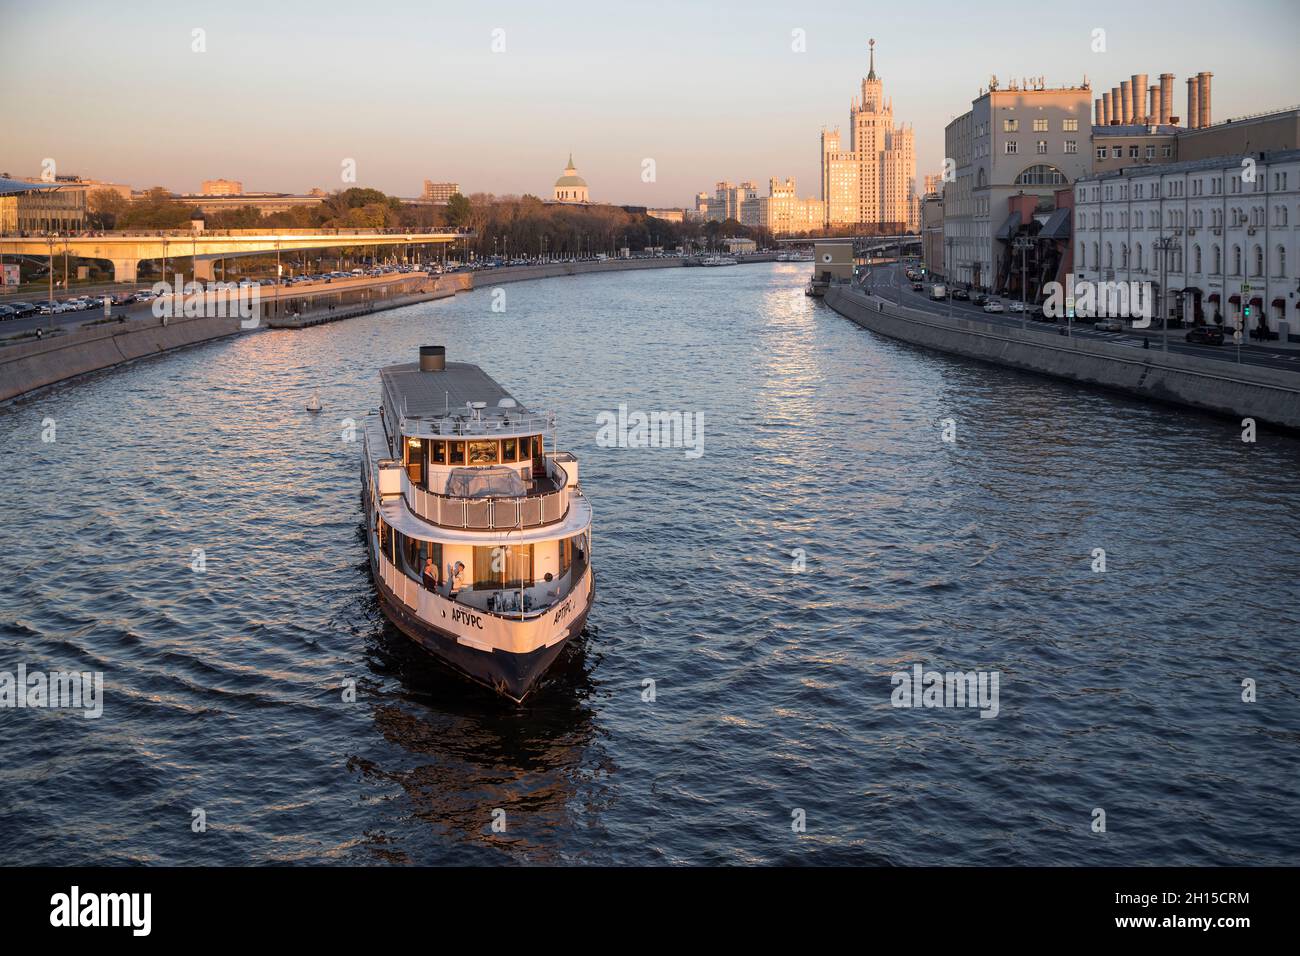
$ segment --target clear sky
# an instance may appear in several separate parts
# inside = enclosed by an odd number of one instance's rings
[[[300,0],[0,2],[0,14],[0,171],[35,176],[48,156],[62,173],[195,192],[204,178],[239,179],[248,190],[340,189],[343,160],[356,160],[357,183],[404,196],[418,195],[423,179],[461,182],[463,190],[548,195],[571,149],[595,201],[682,206],[716,181],[754,179],[764,194],[768,176],[796,176],[801,196],[818,193],[818,132],[823,125],[847,126],[848,105],[866,70],[868,37],[877,39],[877,67],[900,120],[916,127],[919,178],[942,164],[944,127],[989,79],[1044,75],[1049,85],[1080,83],[1085,74],[1099,91],[1136,72],[1174,72],[1180,115],[1189,73],[1212,71],[1215,120],[1300,103],[1300,5],[1291,0],[1110,2],[1028,6],[1023,2],[708,2],[435,2]],[[1090,49],[1096,28],[1106,30],[1106,53]],[[642,182],[642,160],[655,160],[655,182]],[[204,29],[206,52],[194,52],[193,30]],[[804,30],[806,52],[792,50],[794,30]],[[493,30],[503,30],[504,52],[493,52]]]

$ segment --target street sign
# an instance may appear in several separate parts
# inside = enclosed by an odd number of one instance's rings
[[[1235,345],[1240,345],[1242,341],[1242,334],[1239,328],[1233,334],[1233,340]]]
[[[1251,285],[1247,282],[1243,282],[1241,285],[1241,292],[1244,294],[1251,292]]]
[[[20,268],[18,264],[9,264],[7,263],[3,265],[3,280],[0,285],[7,286],[18,286],[20,283]]]

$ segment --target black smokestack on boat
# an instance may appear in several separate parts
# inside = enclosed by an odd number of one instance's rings
[[[445,369],[445,346],[419,346],[419,367],[422,372],[440,371]]]

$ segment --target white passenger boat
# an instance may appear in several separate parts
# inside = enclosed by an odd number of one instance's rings
[[[365,419],[362,472],[370,565],[384,613],[401,631],[453,668],[515,701],[523,701],[570,640],[582,632],[594,595],[590,537],[592,509],[579,487],[577,458],[554,448],[554,417],[528,411],[476,365],[446,362],[443,346],[422,346],[418,363],[392,365],[381,369],[383,406]]]
[[[738,264],[738,260],[728,256],[712,255],[701,260],[700,265],[710,267],[730,266]]]

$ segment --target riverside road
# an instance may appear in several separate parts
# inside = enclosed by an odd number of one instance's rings
[[[866,289],[905,307],[943,315],[980,320],[1004,326],[1021,327],[1023,317],[1017,313],[985,313],[982,308],[967,301],[932,301],[925,290],[915,292],[905,274],[905,266],[899,262],[872,267],[863,284]],[[1168,350],[1173,352],[1294,372],[1300,376],[1300,347],[1281,347],[1276,343],[1259,344],[1246,340],[1238,349],[1229,339],[1221,346],[1189,344],[1184,341],[1186,329],[1171,328],[1168,332]],[[1143,335],[1137,332],[1101,332],[1084,322],[1074,321],[1068,333],[1083,338],[1143,349]],[[1066,322],[1037,321],[1030,319],[1023,322],[1027,328],[1066,333]],[[1151,351],[1161,349],[1161,329],[1148,330]],[[1004,306],[1010,306],[1010,299],[1002,299]]]

